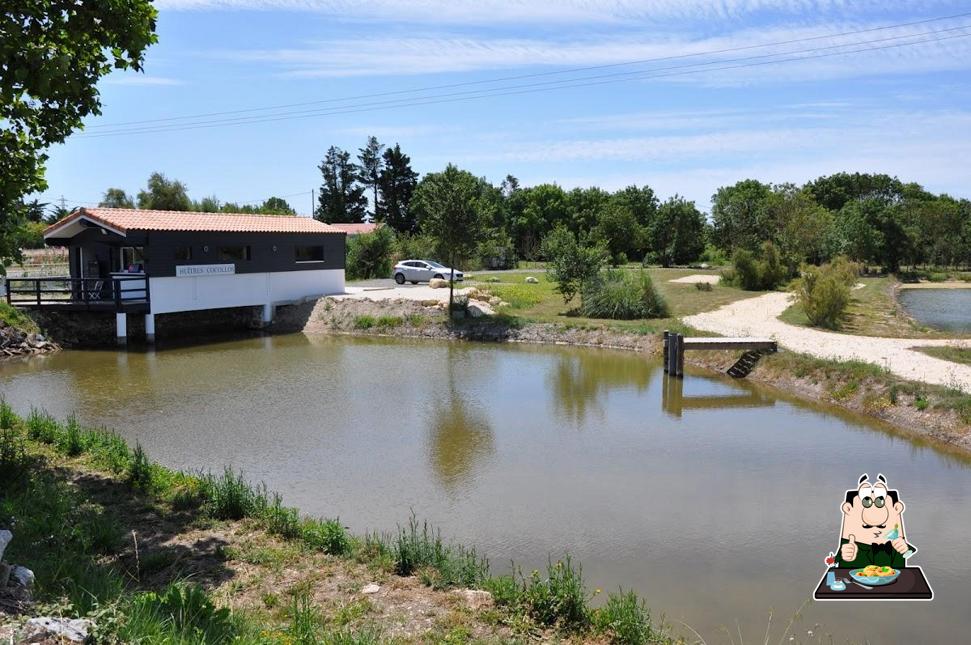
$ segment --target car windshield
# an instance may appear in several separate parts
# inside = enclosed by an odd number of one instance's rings
[[[433,261],[426,261],[428,265],[429,265],[435,268],[445,268],[444,265],[438,263]]]

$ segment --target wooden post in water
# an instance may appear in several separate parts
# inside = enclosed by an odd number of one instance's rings
[[[676,376],[676,361],[678,353],[679,337],[678,333],[670,333],[668,340],[668,348],[667,373],[671,376]]]
[[[668,371],[669,342],[669,337],[670,333],[668,330],[663,330],[663,361],[662,363],[664,372],[667,373]]]
[[[684,336],[681,334],[677,334],[676,370],[676,377],[683,377],[684,359]]]

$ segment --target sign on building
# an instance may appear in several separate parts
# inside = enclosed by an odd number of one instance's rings
[[[235,274],[235,264],[211,264],[209,265],[180,265],[176,266],[176,277],[195,277],[217,275],[228,275]]]

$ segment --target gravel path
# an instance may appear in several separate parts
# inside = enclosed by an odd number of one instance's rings
[[[775,292],[728,304],[716,310],[686,317],[683,322],[695,328],[727,336],[747,336],[770,337],[788,349],[826,359],[863,361],[887,368],[893,373],[906,379],[947,386],[971,392],[971,367],[935,358],[911,349],[916,346],[948,346],[971,347],[971,339],[949,340],[901,339],[850,335],[791,325],[778,320],[778,316],[789,306],[791,294]]]

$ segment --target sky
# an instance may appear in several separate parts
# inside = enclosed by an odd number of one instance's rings
[[[838,171],[885,172],[958,197],[971,197],[971,4],[966,0],[389,0],[157,0],[159,42],[147,51],[144,73],[114,72],[99,83],[104,110],[63,144],[50,149],[44,201],[94,206],[109,186],[136,193],[154,170],[184,182],[195,200],[213,194],[224,202],[257,203],[271,195],[284,196],[301,213],[308,213],[321,179],[318,165],[331,144],[356,152],[372,134],[385,144],[399,143],[420,173],[439,171],[451,162],[497,184],[510,173],[526,186],[553,181],[566,188],[595,185],[612,190],[633,184],[651,186],[662,199],[680,193],[707,211],[716,188],[747,178],[799,184]]]

